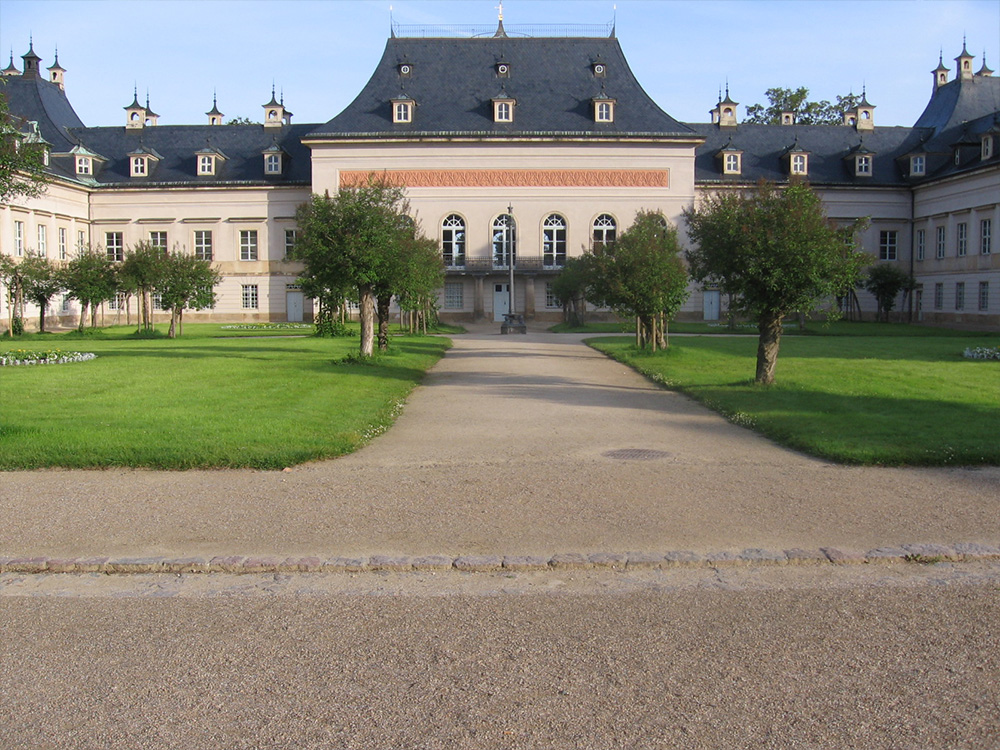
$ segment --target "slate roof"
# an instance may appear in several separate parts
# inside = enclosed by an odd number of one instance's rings
[[[66,128],[83,126],[82,122],[75,112],[64,91],[57,86],[38,76],[27,75],[0,77],[0,95],[7,96],[9,111],[26,121],[37,121],[43,138],[52,145],[53,151],[67,151],[77,143],[67,132]]]
[[[389,38],[380,62],[365,87],[344,111],[312,132],[309,137],[381,138],[435,136],[516,137],[554,135],[623,138],[639,136],[692,138],[694,131],[659,108],[638,84],[616,38],[523,38],[491,37],[487,38]],[[513,123],[494,123],[492,100],[503,92],[516,100]],[[416,101],[414,117],[410,123],[393,123],[391,101],[402,94]],[[614,123],[594,123],[592,99],[603,95],[616,100]],[[591,65],[599,60],[606,66],[606,77],[596,77]],[[496,65],[501,62],[510,65],[510,77],[498,78]],[[400,74],[399,65],[410,64],[412,73],[405,77]]]
[[[72,136],[108,160],[95,177],[98,185],[187,184],[211,185],[230,184],[311,184],[311,163],[309,149],[300,141],[316,124],[300,124],[266,129],[261,125],[165,125],[149,126],[140,130],[127,130],[123,127],[75,128],[69,130]],[[130,177],[129,154],[140,147],[161,155],[147,177]],[[207,149],[226,155],[217,165],[216,174],[211,176],[197,176],[197,153]],[[281,175],[266,175],[264,171],[264,154],[275,142],[284,152]]]

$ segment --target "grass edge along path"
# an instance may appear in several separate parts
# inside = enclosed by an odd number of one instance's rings
[[[66,343],[97,355],[93,361],[41,367],[0,367],[4,406],[0,416],[0,470],[55,468],[136,468],[167,469],[248,468],[270,470],[353,452],[387,429],[397,417],[407,396],[452,344],[446,337],[393,336],[389,352],[368,363],[356,362],[357,338],[277,337],[215,338],[207,327],[181,339],[136,338],[116,330]],[[57,335],[43,337],[46,344],[61,343]],[[24,349],[38,344],[25,342]]]
[[[674,339],[668,351],[652,354],[636,350],[630,337],[587,338],[587,344],[640,372],[658,384],[690,396],[733,423],[753,430],[780,444],[820,458],[846,464],[898,466],[947,466],[1000,465],[1000,443],[996,427],[1000,424],[1000,362],[965,360],[961,355],[966,346],[981,345],[981,338],[805,337],[783,340],[775,385],[766,388],[753,383],[757,338],[698,337]]]

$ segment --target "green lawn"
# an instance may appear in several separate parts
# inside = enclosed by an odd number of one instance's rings
[[[80,363],[0,368],[0,469],[125,466],[178,469],[201,467],[247,467],[274,469],[351,452],[392,423],[401,402],[451,344],[446,338],[394,336],[389,352],[368,365],[343,361],[358,348],[358,338],[320,339],[279,330],[269,337],[253,331],[248,338],[219,338],[234,333],[209,324],[190,324],[181,339],[166,339],[159,325],[156,338],[135,338],[130,328],[103,329],[93,334],[37,334],[0,340],[0,353],[16,348],[95,352],[98,359]]]
[[[796,322],[792,321],[783,324],[783,335],[832,336],[880,336],[903,337],[958,337],[997,338],[997,332],[974,332],[930,326],[889,323],[839,321],[829,323],[818,321],[807,321],[804,329],[800,329]],[[669,324],[669,333],[691,334],[738,335],[757,336],[757,326],[752,323],[741,323],[730,329],[724,322],[674,321]],[[565,323],[560,323],[550,327],[549,331],[556,333],[615,333],[634,334],[635,327],[633,322],[593,322],[580,327],[572,327]]]
[[[773,387],[753,385],[757,339],[720,337],[674,338],[668,351],[655,354],[637,351],[628,337],[600,338],[589,341],[596,348],[632,366],[660,383],[694,397],[738,424],[752,428],[786,446],[839,462],[882,465],[1000,465],[1000,361],[963,360],[962,353],[967,346],[996,346],[998,336],[989,341],[980,336],[945,332],[939,336],[801,336],[783,338]]]

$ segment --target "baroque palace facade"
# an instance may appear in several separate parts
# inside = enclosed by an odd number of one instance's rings
[[[920,286],[911,301],[913,320],[1000,326],[1000,79],[963,48],[953,73],[938,60],[930,101],[913,127],[875,125],[875,107],[864,98],[838,125],[801,125],[789,112],[778,125],[741,124],[729,93],[716,104],[707,123],[679,123],[653,102],[633,76],[613,30],[598,36],[528,37],[505,31],[502,22],[492,34],[473,37],[391,37],[368,84],[345,110],[325,124],[292,124],[292,113],[272,93],[259,124],[226,124],[214,102],[202,125],[158,125],[158,115],[134,96],[121,127],[86,127],[72,110],[58,58],[47,69],[32,49],[5,69],[2,89],[26,139],[43,142],[51,181],[44,196],[0,205],[0,252],[18,258],[34,251],[63,262],[82,246],[100,247],[115,261],[139,240],[212,260],[223,276],[215,309],[191,315],[199,320],[309,320],[313,308],[296,285],[299,267],[285,258],[296,239],[295,209],[312,194],[357,185],[374,173],[401,185],[426,235],[437,238],[447,271],[439,305],[446,320],[502,319],[512,277],[514,309],[530,318],[556,320],[562,315],[549,286],[567,259],[598,241],[612,240],[643,209],[659,210],[683,230],[682,211],[708,192],[803,177],[820,192],[831,220],[871,217],[862,242],[878,263],[893,263],[914,275]],[[717,320],[726,307],[717,290],[694,288],[681,316]],[[71,324],[79,311],[67,298],[49,312]],[[104,306],[106,323],[122,315],[120,299]],[[875,309],[871,295],[858,292],[867,311]]]

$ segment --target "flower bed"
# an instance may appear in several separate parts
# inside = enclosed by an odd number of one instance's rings
[[[0,366],[38,365],[49,364],[59,364],[88,361],[96,358],[96,353],[66,352],[59,349],[36,350],[16,349],[0,353]]]
[[[247,330],[251,331],[268,330],[312,330],[314,325],[303,323],[253,323],[225,325],[221,326],[221,330]]]
[[[990,360],[1000,360],[1000,347],[979,347],[971,348],[965,348],[963,355],[967,359]]]

